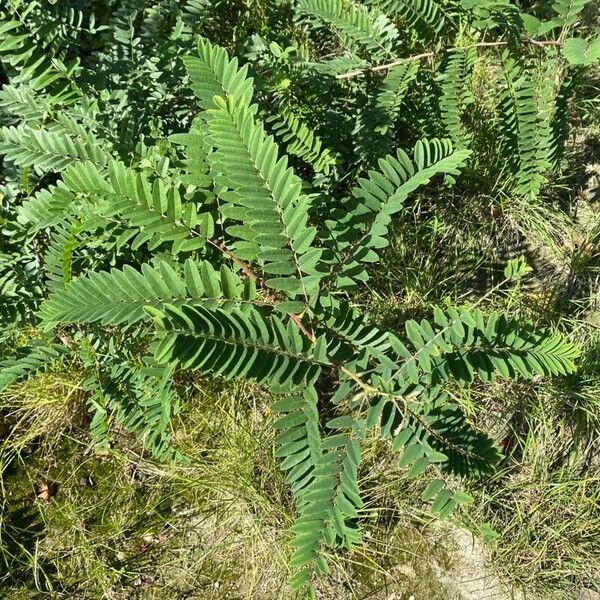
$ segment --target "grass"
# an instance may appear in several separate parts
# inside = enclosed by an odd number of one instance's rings
[[[43,421],[30,421],[29,446],[19,446],[20,454],[6,453],[4,509],[0,530],[5,572],[0,578],[0,586],[10,598],[152,599],[177,598],[287,599],[289,594],[286,584],[287,530],[292,520],[291,500],[272,452],[272,433],[269,425],[268,396],[249,386],[227,387],[199,380],[175,428],[176,443],[190,458],[189,464],[159,465],[143,457],[135,441],[122,432],[113,431],[113,447],[108,451],[95,450],[85,429],[85,419],[54,419],[50,437],[59,441],[49,446],[39,443],[50,431]],[[367,453],[361,475],[364,485],[377,492],[367,499],[365,543],[352,554],[334,556],[335,575],[323,583],[322,598],[388,598],[390,593],[415,593],[433,600],[447,598],[447,585],[439,576],[452,568],[454,547],[450,529],[437,525],[417,500],[423,484],[405,479],[382,444],[375,442]],[[33,392],[56,383],[56,375],[46,373],[6,395],[30,415],[42,397]],[[75,415],[69,390],[78,390],[77,381],[66,382],[66,375],[61,373],[63,412],[55,403],[53,415]],[[3,443],[5,453],[14,439],[9,436]]]
[[[28,461],[13,462],[5,475],[5,486],[13,492],[4,498],[8,505],[3,528],[23,550],[18,557],[8,542],[3,540],[8,570],[3,583],[15,593],[33,594],[35,589],[64,598],[129,598],[132,588],[140,598],[164,597],[192,590],[200,597],[218,597],[228,589],[248,588],[248,598],[263,585],[264,578],[274,571],[284,571],[283,554],[267,552],[277,531],[281,531],[290,517],[281,512],[282,481],[273,460],[265,433],[266,419],[256,410],[240,410],[239,403],[250,397],[244,390],[219,390],[214,388],[194,393],[195,408],[177,434],[182,448],[189,450],[190,465],[159,466],[138,455],[134,441],[122,437],[110,452],[98,455],[85,440],[82,430],[65,423],[59,443],[52,448],[38,448]],[[20,518],[24,510],[35,524],[37,535],[24,540]],[[46,501],[38,497],[42,482],[56,482],[56,493]]]
[[[3,588],[17,598],[53,597],[60,598],[162,598],[173,597],[222,598],[287,598],[286,533],[292,517],[283,479],[272,454],[265,395],[244,387],[223,389],[200,381],[176,432],[177,442],[190,458],[188,465],[156,465],[136,452],[134,440],[116,436],[117,446],[107,453],[97,453],[87,440],[82,425],[62,418],[72,407],[68,393],[53,405],[53,420],[29,420],[28,441],[35,444],[49,434],[56,444],[26,448],[23,438],[4,438],[4,451],[14,442],[22,454],[8,453],[4,476],[5,491],[2,527],[2,548],[6,571],[1,580]],[[55,376],[43,375],[7,394],[28,416],[49,404],[44,396],[36,395],[35,390],[46,389]],[[358,568],[363,572],[381,571],[376,556],[364,556],[362,560],[350,559],[344,569]],[[385,538],[377,552],[387,555],[394,542]],[[329,584],[343,588],[356,577],[348,575],[345,580]],[[45,499],[39,491],[49,485],[51,494]],[[78,389],[75,381],[63,390]],[[22,418],[14,423],[22,428]]]

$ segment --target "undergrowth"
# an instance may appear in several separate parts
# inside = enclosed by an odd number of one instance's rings
[[[11,598],[291,598],[474,598],[485,591],[464,585],[482,567],[502,594],[514,589],[534,598],[577,598],[586,590],[600,590],[600,511],[599,234],[598,6],[585,0],[532,3],[413,0],[231,0],[58,2],[8,0],[0,9],[0,225],[0,465],[1,469],[0,590]],[[465,568],[465,537],[474,539],[483,561]]]

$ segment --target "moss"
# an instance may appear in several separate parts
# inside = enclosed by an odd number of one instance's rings
[[[177,432],[179,442],[192,460],[188,465],[158,465],[133,452],[130,438],[119,439],[120,447],[107,454],[96,454],[85,431],[77,428],[62,434],[52,446],[36,445],[6,470],[3,484],[9,489],[2,524],[5,541],[7,532],[16,535],[16,543],[5,549],[12,568],[0,581],[12,596],[34,597],[36,586],[58,598],[170,598],[173,594],[186,592],[187,597],[236,597],[235,590],[257,587],[268,589],[270,585],[255,567],[248,553],[265,558],[260,570],[266,574],[276,569],[278,586],[284,588],[286,578],[284,540],[281,535],[289,519],[281,509],[282,477],[270,451],[270,434],[262,409],[243,387],[235,389],[203,386],[186,412],[186,423]],[[35,497],[41,482],[54,481],[52,497],[45,501]],[[256,403],[251,407],[239,406],[248,402]],[[31,525],[21,527],[25,517]]]

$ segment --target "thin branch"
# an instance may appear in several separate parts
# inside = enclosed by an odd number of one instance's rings
[[[349,79],[367,73],[383,71],[408,62],[417,61],[426,58],[432,58],[437,54],[433,51],[398,59],[389,63],[347,72],[336,76],[337,80]],[[497,42],[482,42],[475,44],[458,48],[452,48],[447,50],[450,51],[460,49],[466,49],[486,47],[501,47],[509,45],[507,41],[499,41]],[[540,41],[532,39],[526,39],[526,43],[541,47],[550,46],[561,46],[563,42],[552,40],[546,40]]]
[[[314,334],[307,329],[303,323],[300,315],[289,313],[288,315],[292,321],[294,321],[300,330],[312,343],[316,343],[317,339]]]
[[[259,275],[255,273],[249,265],[235,256],[227,247],[224,242],[222,242],[219,240],[207,239],[206,241],[219,250],[229,258],[233,262],[239,266],[242,271],[247,276],[255,280],[260,284],[262,283],[262,279]]]
[[[417,55],[415,55],[396,60],[390,63],[380,65],[372,67],[368,67],[363,69],[359,69],[345,73],[336,76],[336,79],[340,80],[352,78],[366,73],[375,72],[386,70],[405,63],[432,57],[435,56],[435,52],[428,52]]]

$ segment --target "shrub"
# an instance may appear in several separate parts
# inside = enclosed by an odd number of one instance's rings
[[[448,386],[573,373],[578,350],[559,335],[481,308],[482,300],[525,274],[525,262],[512,259],[497,284],[471,306],[431,306],[430,319],[408,320],[395,332],[370,322],[359,301],[369,292],[370,272],[386,251],[392,228],[420,197],[437,198],[501,183],[506,193],[534,200],[560,169],[570,104],[580,73],[597,58],[599,40],[574,27],[588,3],[556,1],[552,18],[540,18],[504,1],[473,2],[300,0],[268,3],[256,23],[234,2],[156,2],[149,7],[135,1],[83,8],[14,3],[0,12],[5,83],[0,93],[4,126],[0,131],[0,151],[4,157],[3,215],[5,232],[0,259],[3,346],[9,349],[24,324],[33,325],[36,335],[2,362],[0,389],[62,361],[77,361],[85,370],[93,440],[105,445],[110,437],[109,415],[134,431],[158,460],[185,460],[170,441],[170,420],[179,408],[179,372],[198,371],[204,376],[251,379],[272,391],[276,448],[298,511],[291,541],[292,588],[311,596],[316,576],[327,572],[328,548],[350,548],[359,541],[362,503],[358,479],[362,444],[372,434],[387,439],[411,477],[432,472],[422,498],[440,518],[469,498],[450,477],[489,475],[501,455],[493,439],[472,425],[448,394]],[[234,58],[214,40],[234,40],[238,31],[250,32]],[[490,77],[488,95],[477,96],[483,58]],[[221,24],[234,13],[239,21],[230,37]]]

